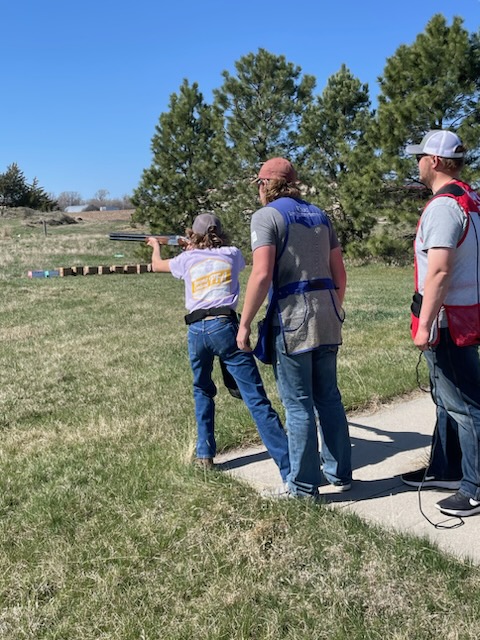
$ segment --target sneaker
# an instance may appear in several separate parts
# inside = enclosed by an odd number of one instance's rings
[[[285,483],[277,487],[270,489],[265,489],[261,491],[261,497],[271,499],[281,499],[290,498],[294,497],[289,490],[288,483]]]
[[[425,467],[416,471],[414,471],[401,475],[401,479],[405,485],[413,487],[432,488],[454,490],[459,490],[461,480],[447,479],[442,479],[432,475],[428,475]]]
[[[265,489],[261,491],[261,497],[269,499],[288,499],[307,500],[311,500],[316,503],[321,503],[322,501],[320,494],[316,493],[315,495],[303,494],[302,493],[298,494],[292,493],[288,486],[288,482],[278,487],[271,489]]]
[[[340,493],[350,491],[352,486],[351,482],[336,481],[332,483],[330,483],[332,487],[336,489],[336,491]]]
[[[206,470],[212,470],[215,466],[214,461],[213,463],[213,458],[196,458],[194,462],[195,466],[201,469]]]
[[[480,513],[480,501],[475,500],[466,496],[458,491],[457,493],[442,500],[435,504],[435,507],[445,514],[460,517],[468,516]]]

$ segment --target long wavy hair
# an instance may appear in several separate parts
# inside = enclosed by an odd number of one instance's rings
[[[281,197],[301,198],[301,194],[298,186],[296,183],[288,182],[284,179],[269,179],[265,182],[264,192],[267,202],[271,202]]]
[[[230,242],[228,237],[224,232],[218,233],[216,227],[209,227],[206,234],[200,234],[196,233],[190,228],[186,229],[186,236],[191,248],[200,249],[209,249],[218,248],[222,246],[229,246]]]

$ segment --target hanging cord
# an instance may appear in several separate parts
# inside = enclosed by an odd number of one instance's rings
[[[421,382],[420,377],[420,366],[423,354],[423,350],[419,352],[419,357],[416,366],[416,378],[418,387],[421,391],[427,393],[431,391],[428,387],[424,387]]]
[[[464,521],[462,517],[458,516],[452,516],[452,518],[456,518],[458,522],[448,525],[441,523],[437,524],[431,521],[424,512],[422,508],[421,497],[421,492],[428,469],[428,465],[425,469],[424,476],[421,483],[418,488],[418,503],[420,512],[425,519],[436,529],[454,529],[464,525]],[[419,369],[423,352],[420,352],[416,367],[416,374],[417,384],[420,389],[426,393],[430,390],[425,388],[421,385]],[[472,219],[472,225],[475,236],[477,251],[477,266],[479,263],[479,240],[476,226],[474,221]],[[477,270],[477,300],[480,300],[480,281],[478,277],[478,268]],[[435,438],[438,438],[438,432],[435,433]],[[435,401],[433,394],[431,398]],[[432,445],[432,448],[435,444],[435,440]],[[419,182],[418,180],[414,180],[415,182]]]
[[[417,490],[418,502],[419,511],[424,518],[431,525],[436,529],[455,529],[465,524],[463,518],[459,516],[451,516],[446,522],[447,522],[451,519],[455,519],[458,521],[451,524],[447,524],[445,522],[436,523],[429,519],[423,510],[422,506],[422,502],[421,491],[423,487],[424,480],[427,473],[428,467],[425,470],[423,479]]]
[[[463,518],[459,516],[451,516],[459,521],[449,525],[442,523],[435,523],[423,512],[421,492],[428,469],[428,464],[425,469],[423,477],[417,491],[419,511],[428,523],[432,525],[436,529],[455,529],[465,524]],[[420,377],[420,365],[423,354],[423,351],[420,352],[416,367],[416,378],[419,389],[424,392],[430,392],[430,388],[426,388],[421,384]],[[435,439],[432,443],[432,450],[435,446],[439,431],[435,430]],[[432,398],[435,403],[435,401],[433,394]]]

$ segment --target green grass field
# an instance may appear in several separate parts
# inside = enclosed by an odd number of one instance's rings
[[[109,242],[107,232],[128,228],[124,223],[93,222],[51,228],[45,238],[41,226],[26,226],[23,220],[0,219],[0,638],[8,640],[189,640],[193,638],[213,640],[386,640],[471,639],[480,637],[480,570],[443,554],[425,540],[390,533],[323,506],[294,501],[266,504],[254,490],[219,472],[205,473],[191,466],[195,437],[190,371],[186,349],[182,284],[166,274],[89,276],[43,279],[26,279],[27,270],[84,264],[136,263],[136,245]],[[349,269],[344,340],[339,359],[339,379],[347,410],[376,404],[415,389],[417,354],[408,336],[408,309],[412,286],[412,270],[373,265]],[[245,406],[227,395],[217,369],[218,445],[223,449],[259,441]],[[276,407],[281,411],[270,369],[262,366],[266,387]],[[428,380],[423,364],[421,380]]]

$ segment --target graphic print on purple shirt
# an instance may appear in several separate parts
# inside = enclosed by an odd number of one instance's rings
[[[239,291],[239,272],[245,268],[245,262],[239,249],[235,247],[222,247],[215,249],[194,249],[190,251],[186,251],[170,260],[170,269],[173,276],[185,281],[185,306],[190,312],[197,309],[227,306],[235,309],[238,303]]]

